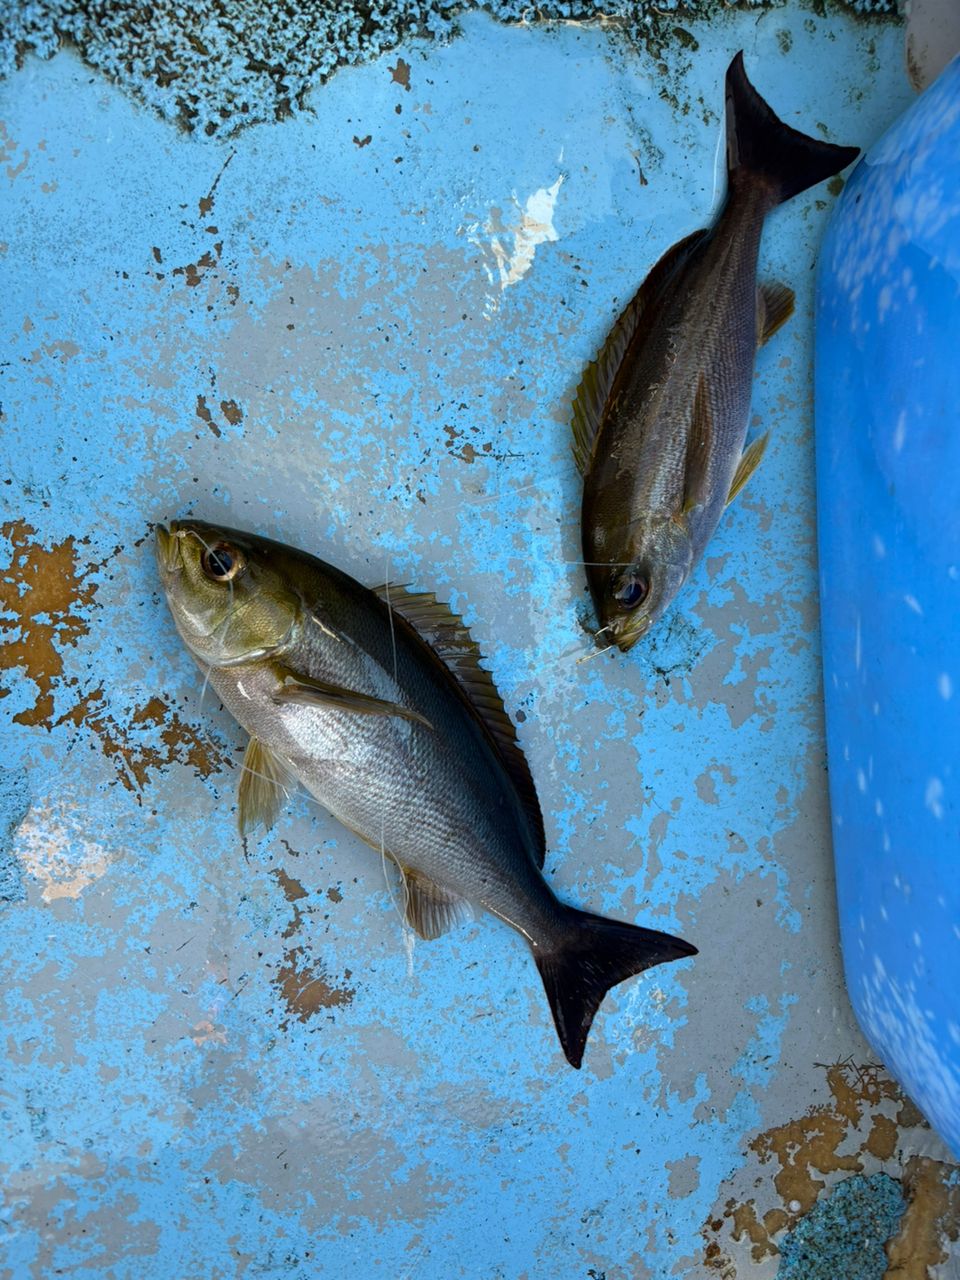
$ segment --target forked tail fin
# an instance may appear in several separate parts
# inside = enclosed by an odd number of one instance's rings
[[[595,1015],[606,992],[618,983],[655,965],[697,954],[695,947],[677,937],[569,908],[557,944],[550,950],[534,948],[534,956],[546,990],[558,1035],[566,1057],[574,1068],[580,1067],[587,1037]]]
[[[731,186],[742,176],[765,181],[771,190],[775,203],[781,203],[837,173],[853,161],[859,153],[859,149],[825,143],[803,134],[782,122],[747,79],[741,50],[732,61],[726,74],[726,118],[728,182]]]

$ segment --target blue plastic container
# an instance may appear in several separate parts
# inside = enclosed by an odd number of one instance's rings
[[[960,1155],[960,60],[956,60],[860,163],[844,191],[824,243],[819,280],[816,358],[816,420],[823,649],[830,780],[841,931],[848,989],[862,1027],[878,1052],[952,1148]]]

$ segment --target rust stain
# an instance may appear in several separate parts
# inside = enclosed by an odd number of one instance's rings
[[[178,763],[191,766],[200,777],[208,777],[230,762],[228,757],[213,741],[202,736],[199,730],[182,720],[164,699],[156,696],[133,712],[128,725],[122,726],[110,712],[103,690],[98,688],[82,697],[73,707],[56,721],[56,725],[70,724],[91,731],[97,736],[104,754],[114,762],[121,782],[129,791],[143,791],[151,772]]]
[[[312,967],[303,963],[304,947],[295,947],[285,954],[285,964],[278,970],[275,983],[291,1016],[304,1023],[323,1010],[345,1006],[351,1002],[355,994],[355,988],[334,985],[320,963]],[[290,1019],[286,1018],[280,1024],[280,1030],[286,1030]],[[344,973],[344,984],[352,975],[348,968]]]
[[[219,259],[219,253],[223,246],[218,242],[215,248],[217,252],[213,253],[208,250],[199,257],[196,263],[190,263],[173,269],[172,275],[176,276],[180,275],[184,277],[185,282],[188,287],[195,287],[200,284],[205,272],[215,267]]]
[[[351,976],[351,970],[345,970],[343,984],[338,986],[331,981],[322,964],[310,965],[305,961],[305,948],[301,945],[289,948],[284,952],[283,961],[274,980],[290,1016],[280,1023],[280,1030],[286,1030],[291,1016],[301,1022],[306,1022],[322,1010],[344,1006],[350,1003],[356,990],[346,985]],[[298,933],[303,922],[303,913],[298,903],[308,896],[302,884],[278,867],[273,873],[287,901],[293,904],[292,918],[281,935],[285,940]]]
[[[483,443],[478,451],[470,441],[461,442],[464,433],[447,423],[443,428],[444,432],[447,437],[446,447],[452,456],[471,464],[479,457],[490,456],[499,460],[502,455],[492,454],[492,444],[488,442]],[[470,430],[475,434],[479,432],[479,428],[471,426]]]
[[[0,671],[22,670],[37,688],[34,704],[13,716],[14,722],[30,726],[49,725],[54,711],[54,682],[63,678],[62,648],[75,645],[89,630],[89,624],[79,611],[92,607],[97,588],[88,578],[96,565],[80,566],[78,548],[85,544],[71,536],[48,548],[35,541],[36,529],[21,519],[0,525],[0,535],[12,545],[9,563],[0,570],[0,632],[4,641],[0,649]],[[12,690],[0,686],[0,696],[6,696]]]
[[[281,868],[277,868],[273,873],[285,895],[286,899],[291,902],[295,902],[306,897],[307,892],[299,881],[289,875]],[[298,926],[300,915],[299,911],[295,909],[295,922]],[[288,932],[282,936],[291,936]]]
[[[760,1262],[766,1255],[774,1256],[779,1252],[771,1240],[768,1229],[759,1222],[754,1204],[750,1201],[738,1205],[732,1200],[728,1200],[724,1209],[733,1221],[732,1238],[739,1242],[745,1235],[752,1243],[751,1255],[754,1261]]]
[[[398,57],[397,66],[388,68],[391,74],[392,82],[400,84],[406,91],[410,92],[410,65],[402,57]]]
[[[216,190],[226,169],[234,157],[236,151],[231,151],[225,160],[206,195],[200,198],[198,205],[200,217],[206,217],[214,207]]]
[[[736,1266],[721,1247],[720,1236],[726,1231],[734,1242],[748,1242],[754,1264],[779,1253],[774,1237],[792,1228],[812,1209],[832,1174],[854,1174],[893,1160],[905,1130],[926,1127],[922,1115],[878,1064],[859,1065],[848,1060],[824,1066],[831,1100],[808,1110],[805,1115],[759,1134],[748,1146],[759,1166],[775,1165],[772,1180],[780,1204],[760,1213],[755,1199],[727,1198],[722,1211],[709,1219],[703,1228],[705,1269],[727,1276],[736,1275]],[[908,1227],[909,1209],[891,1250],[909,1229],[914,1232],[903,1246],[898,1264],[902,1268],[916,1252],[916,1238],[926,1232],[939,1250],[943,1231],[956,1240],[960,1218],[960,1186],[956,1190],[956,1203],[950,1206],[947,1182],[957,1171],[955,1166],[937,1165],[932,1174],[918,1156],[907,1162],[903,1176],[905,1193],[913,1181],[918,1206],[914,1212],[915,1228]],[[927,1270],[899,1270],[886,1273],[904,1280],[927,1280]],[[942,1194],[935,1198],[924,1189],[934,1175]],[[933,1245],[923,1257],[938,1258]]]
[[[957,1179],[958,1168],[924,1156],[913,1156],[908,1160],[903,1172],[902,1185],[908,1202],[898,1233],[886,1246],[888,1264],[884,1280],[929,1280],[931,1273],[929,1269],[949,1260],[948,1243],[956,1243],[960,1237],[960,1183]]]
[[[232,399],[221,400],[220,405],[221,411],[229,424],[234,426],[239,424],[242,420],[243,414],[236,401]]]
[[[82,560],[80,549],[86,542],[71,537],[47,547],[36,538],[36,529],[22,519],[0,525],[0,534],[10,545],[9,561],[0,570],[0,673],[22,671],[36,688],[33,704],[11,717],[18,724],[50,730],[67,723],[95,734],[105,755],[115,762],[121,782],[130,790],[143,789],[150,771],[176,762],[191,764],[204,778],[222,767],[227,757],[178,716],[162,698],[155,697],[133,711],[124,726],[111,714],[103,687],[82,693],[79,678],[65,675],[63,651],[89,632],[90,623],[84,612],[94,607],[97,588],[90,575],[103,566]],[[77,701],[55,720],[55,694],[68,690]],[[10,695],[12,685],[0,684],[0,697]]]
[[[221,437],[222,433],[218,425],[214,422],[204,395],[197,394],[196,411],[197,416],[206,424],[216,437]]]

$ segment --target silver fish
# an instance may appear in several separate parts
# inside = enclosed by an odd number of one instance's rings
[[[288,789],[299,781],[341,822],[395,862],[403,877],[406,920],[424,938],[434,938],[457,920],[466,904],[474,904],[513,927],[529,944],[546,990],[564,1054],[579,1068],[591,1022],[608,988],[653,965],[695,954],[695,948],[676,937],[587,913],[559,902],[543,878],[544,829],[534,784],[499,696],[462,621],[431,595],[412,595],[397,587],[369,590],[344,573],[310,555],[250,534],[191,520],[156,530],[156,551],[161,580],[180,635],[228,710],[251,735],[240,781],[240,830],[274,822]]]

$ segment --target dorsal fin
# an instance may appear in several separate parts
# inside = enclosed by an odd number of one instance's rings
[[[545,836],[541,811],[529,767],[517,741],[514,727],[507,714],[490,673],[480,665],[483,656],[462,619],[432,593],[411,592],[406,587],[392,583],[372,589],[425,640],[453,675],[486,728],[493,745],[516,788],[534,831],[538,865],[542,867],[545,854]]]
[[[585,476],[593,450],[594,442],[604,416],[613,386],[630,343],[641,327],[643,315],[666,281],[708,232],[701,228],[671,246],[651,270],[638,291],[618,318],[593,361],[587,365],[573,401],[572,431],[574,456],[579,472]]]

